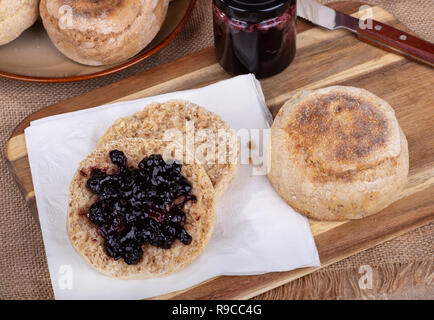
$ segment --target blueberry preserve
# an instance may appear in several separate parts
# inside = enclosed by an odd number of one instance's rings
[[[294,58],[296,51],[296,33],[295,29],[296,13],[296,0],[214,0],[213,10],[215,43],[217,59],[223,68],[228,72],[234,75],[253,73],[259,78],[269,77],[278,73],[287,68]]]
[[[117,173],[109,175],[98,169],[93,169],[91,175],[87,182],[87,187],[97,195],[97,200],[89,209],[88,217],[90,221],[97,229],[98,234],[103,237],[106,253],[115,260],[122,258],[128,264],[135,264],[139,263],[143,255],[142,245],[148,243],[153,246],[169,249],[178,238],[184,245],[189,245],[192,239],[184,227],[186,216],[182,209],[188,201],[195,202],[196,198],[191,192],[192,188],[189,182],[181,173],[182,165],[175,161],[164,161],[161,155],[152,155],[143,159],[139,164],[139,168],[131,168],[127,166],[127,160],[123,152],[114,149],[110,154],[110,159],[118,168]]]

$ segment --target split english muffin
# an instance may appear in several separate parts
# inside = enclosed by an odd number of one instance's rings
[[[312,91],[303,92],[286,103],[281,109],[275,119],[271,132],[271,166],[268,176],[273,186],[283,199],[296,210],[310,217],[322,220],[334,220],[357,219],[377,213],[395,201],[407,182],[409,160],[407,140],[397,121],[394,111],[388,103],[366,90],[352,87],[335,86]]]
[[[171,151],[169,144],[162,141],[136,138],[112,141],[99,147],[81,163],[70,185],[70,193],[68,205],[67,230],[72,245],[84,260],[101,273],[119,279],[135,279],[160,277],[180,270],[196,259],[206,246],[211,236],[215,220],[214,191],[206,172],[200,164],[184,164],[178,173],[179,164],[171,160],[175,159],[182,162],[183,157],[167,151]],[[167,196],[168,191],[181,195],[173,196],[174,202],[167,203],[159,201]],[[165,235],[173,232],[178,239],[166,240],[162,235],[163,230]],[[170,187],[162,179],[178,182]],[[190,193],[178,193],[187,185],[191,186],[185,189]],[[163,163],[159,167],[154,166],[154,162]],[[155,154],[163,156],[164,162]],[[171,169],[176,175],[169,175]],[[114,216],[107,217],[107,211]],[[138,242],[139,237],[147,238]],[[162,189],[157,186],[163,182]],[[176,229],[181,226],[185,231]],[[122,253],[117,246],[122,246]],[[177,231],[182,231],[180,237]]]
[[[181,139],[181,143],[194,155],[196,160],[202,163],[214,187],[217,199],[226,189],[235,175],[238,165],[239,146],[236,132],[216,114],[188,101],[182,100],[171,100],[164,103],[153,102],[142,110],[129,117],[118,119],[106,132],[100,140],[98,146],[113,140],[138,137],[149,139]]]
[[[97,1],[87,0],[42,0],[40,4],[40,13],[46,30],[57,49],[70,59],[83,64],[96,66],[120,63],[136,55],[152,41],[159,31],[166,17],[169,0],[101,0]]]

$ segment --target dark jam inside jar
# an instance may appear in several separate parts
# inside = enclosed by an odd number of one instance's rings
[[[296,33],[295,29],[296,13],[296,0],[285,1],[281,0],[214,0],[213,10],[215,43],[217,59],[223,68],[228,72],[234,75],[253,73],[259,78],[265,78],[276,74],[287,68],[294,58],[296,51]]]

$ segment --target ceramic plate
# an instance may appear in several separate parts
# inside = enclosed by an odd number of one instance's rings
[[[180,31],[188,20],[196,0],[175,0],[170,4],[167,17],[160,31],[154,40],[143,50],[138,55],[119,65],[103,66],[88,66],[77,63],[67,58],[55,48],[44,29],[41,20],[37,21],[34,26],[27,30],[17,39],[6,45],[0,46],[0,76],[20,80],[38,82],[66,82],[90,79],[99,77],[117,72],[132,66],[146,59],[160,50],[168,44]]]

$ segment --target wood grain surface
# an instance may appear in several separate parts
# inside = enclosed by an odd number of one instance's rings
[[[358,221],[326,222],[309,220],[323,267],[384,242],[416,228],[434,221],[434,103],[434,72],[430,67],[407,60],[402,57],[379,49],[360,41],[350,32],[343,30],[330,31],[316,27],[299,19],[297,25],[297,55],[292,65],[280,74],[261,81],[267,104],[274,115],[288,98],[300,90],[318,88],[333,85],[347,85],[365,88],[389,102],[395,109],[398,120],[408,139],[410,154],[410,169],[409,182],[398,201],[376,215]],[[40,110],[23,120],[14,131],[7,147],[7,156],[9,167],[32,212],[37,218],[37,209],[23,131],[34,120],[61,113],[84,109],[117,101],[123,101],[176,91],[201,87],[231,77],[216,62],[213,47],[83,95]],[[186,290],[158,297],[180,299],[248,299],[310,273],[320,268],[305,268],[292,271],[252,276],[218,277]],[[373,7],[374,19],[403,30],[406,30],[392,15],[377,7]],[[330,5],[341,11],[359,16],[364,13],[357,12],[362,3],[341,2]]]

